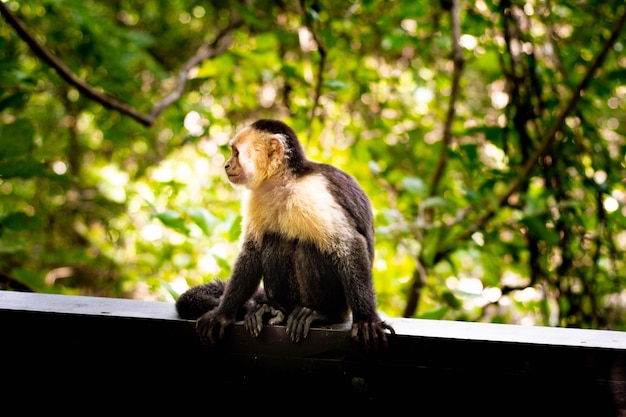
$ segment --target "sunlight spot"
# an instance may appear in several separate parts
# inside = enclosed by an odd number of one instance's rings
[[[503,150],[502,150],[495,145],[488,142],[482,148],[481,161],[489,167],[503,170],[507,168],[507,157]]]
[[[463,47],[469,50],[472,50],[476,48],[477,44],[477,39],[473,36],[468,34],[464,34],[460,37],[459,42],[459,44]]]
[[[385,259],[376,259],[374,263],[375,266],[374,266],[377,271],[386,271],[388,267]]]
[[[414,98],[418,104],[427,104],[433,99],[434,95],[432,91],[428,88],[424,87],[417,87],[414,91],[414,95],[413,93]]]
[[[511,271],[505,271],[501,277],[500,282],[502,286],[511,287],[520,287],[528,284],[530,280],[522,276],[518,273]]]
[[[275,86],[271,84],[265,84],[261,89],[260,94],[259,101],[262,107],[268,108],[273,105],[277,95],[277,90]]]
[[[484,13],[489,11],[489,9],[485,2],[482,0],[478,0],[480,1],[475,2],[475,6],[477,10]]]
[[[607,212],[611,213],[615,211],[619,208],[619,204],[617,200],[614,198],[609,196],[605,199],[603,204],[604,208]]]
[[[480,295],[483,290],[483,285],[480,279],[476,278],[462,278],[459,283],[458,288],[459,291],[464,292],[469,294]]]
[[[314,39],[313,35],[307,27],[302,26],[298,28],[298,34],[300,46],[303,52],[311,52],[317,50],[317,44]]]
[[[541,293],[532,287],[527,287],[520,291],[516,291],[514,295],[514,299],[519,302],[525,303],[535,301],[541,300]]]
[[[141,234],[144,239],[149,242],[153,242],[163,237],[163,231],[161,226],[157,224],[148,224],[143,226],[141,230]]]
[[[207,253],[198,260],[198,267],[201,272],[205,274],[215,274],[219,272],[220,268],[216,261],[214,257],[211,253]]]
[[[488,288],[485,288],[482,292],[482,296],[491,303],[494,303],[500,300],[502,293],[501,289],[496,287],[492,287]]]
[[[52,164],[52,168],[55,173],[59,175],[64,175],[67,171],[67,166],[64,162],[60,161],[54,161]]]
[[[176,293],[181,294],[188,289],[189,289],[189,286],[185,278],[179,276],[174,279],[170,284],[171,287]]]
[[[502,109],[506,107],[508,105],[509,101],[509,96],[506,92],[500,91],[494,91],[493,93],[492,91],[490,98],[491,98],[492,106],[496,109]]]
[[[608,176],[606,172],[602,170],[598,170],[593,174],[593,178],[596,183],[600,185],[604,184],[606,181]]]
[[[472,234],[471,237],[474,242],[480,246],[483,246],[485,242],[484,243],[484,238],[483,234],[479,232],[476,232]]]
[[[204,17],[206,13],[206,10],[201,6],[195,6],[192,11],[193,16],[199,19]]]
[[[623,232],[619,232],[615,237],[615,241],[616,239],[618,249],[622,251],[626,250],[626,231],[621,231]]]
[[[190,135],[195,136],[201,136],[204,130],[203,127],[202,118],[199,113],[195,111],[191,111],[185,116],[184,121],[184,127],[189,131]]]
[[[446,285],[449,289],[453,290],[457,289],[459,285],[459,279],[453,276],[449,276],[451,277],[446,278],[445,283],[446,281]]]
[[[188,24],[191,20],[191,16],[190,14],[186,12],[183,12],[179,14],[178,19],[180,23],[184,24]]]
[[[101,193],[109,199],[116,202],[121,203],[126,200],[126,194],[125,187],[129,180],[129,176],[127,172],[122,171],[117,167],[112,165],[108,165],[102,168],[101,167],[99,174],[101,177],[98,187]]]
[[[156,181],[166,183],[172,181],[174,174],[171,167],[168,163],[167,165],[162,165],[155,168],[152,174],[152,178]]]
[[[414,19],[403,19],[401,22],[400,26],[406,31],[411,34],[415,34],[416,33],[417,25],[417,21]]]
[[[426,68],[427,67],[423,67],[419,69],[418,73],[421,79],[422,78],[424,80],[431,80],[434,78],[435,74],[435,72],[430,69]]]
[[[525,15],[532,16],[534,13],[534,9],[533,5],[529,3],[525,3],[524,7],[523,7]]]

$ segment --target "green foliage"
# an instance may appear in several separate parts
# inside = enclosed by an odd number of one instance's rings
[[[228,184],[222,171],[230,136],[243,125],[261,117],[282,118],[298,132],[310,158],[338,166],[355,176],[370,196],[375,209],[377,242],[374,275],[380,310],[392,316],[626,329],[625,279],[626,219],[626,131],[625,36],[621,31],[599,68],[591,68],[624,10],[623,2],[580,3],[494,2],[460,2],[461,64],[459,97],[453,97],[453,14],[439,2],[303,2],[255,1],[245,6],[223,1],[84,2],[76,0],[43,0],[2,3],[79,78],[145,114],[176,88],[180,70],[202,45],[210,45],[237,15],[241,20],[231,33],[229,47],[191,70],[181,98],[170,104],[148,128],[122,112],[98,102],[74,87],[31,49],[9,24],[0,25],[0,272],[38,291],[171,300],[188,287],[216,277],[227,278],[236,254],[240,228],[240,191]],[[547,134],[588,70],[595,75],[544,152],[537,155]],[[455,116],[446,124],[451,105]]]

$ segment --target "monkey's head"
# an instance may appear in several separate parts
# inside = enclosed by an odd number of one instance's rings
[[[231,184],[243,186],[251,190],[258,188],[266,180],[275,178],[280,179],[289,174],[294,174],[303,168],[306,161],[304,152],[294,131],[284,123],[276,120],[261,119],[238,132],[230,142],[231,150],[231,155],[225,164],[225,170]]]

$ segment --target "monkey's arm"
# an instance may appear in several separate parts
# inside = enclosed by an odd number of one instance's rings
[[[248,241],[241,250],[237,257],[231,277],[228,281],[221,301],[218,307],[202,315],[196,322],[196,331],[203,343],[207,345],[214,346],[224,337],[226,329],[235,322],[237,314],[242,305],[253,296],[259,285],[262,274],[260,252],[252,242]]]
[[[371,264],[364,254],[368,249],[364,239],[355,236],[354,242],[350,246],[354,253],[347,257],[342,258],[338,261],[343,264],[340,268],[344,272],[343,281],[350,308],[352,312],[352,328],[351,335],[352,339],[363,345],[366,351],[386,349],[388,344],[386,329],[395,334],[394,329],[379,317],[376,307],[376,299],[371,272]]]

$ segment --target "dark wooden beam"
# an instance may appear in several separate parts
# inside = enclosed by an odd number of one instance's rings
[[[267,326],[258,338],[251,337],[239,322],[233,327],[222,344],[215,349],[202,346],[195,334],[194,322],[177,318],[173,303],[0,291],[0,356],[7,365],[1,378],[10,385],[1,387],[6,398],[16,398],[23,394],[102,404],[102,399],[128,395],[142,395],[141,411],[165,411],[164,398],[176,398],[177,413],[196,412],[200,402],[211,411],[213,402],[225,401],[240,411],[262,405],[271,411],[279,407],[296,414],[343,409],[355,413],[379,411],[431,415],[481,414],[486,415],[626,415],[626,332],[393,318],[389,319],[396,329],[387,351],[367,354],[349,338],[349,323],[313,329],[306,340],[296,344],[287,339],[283,326]]]

